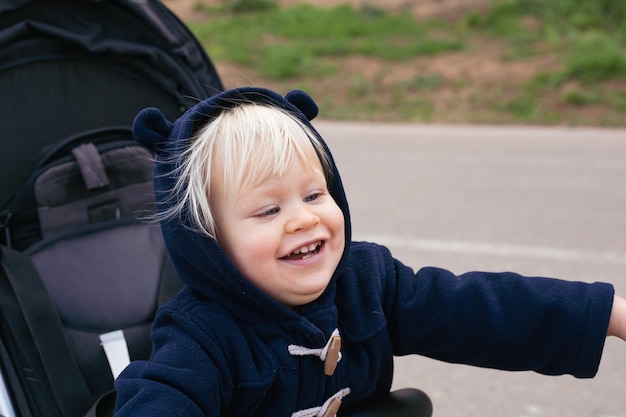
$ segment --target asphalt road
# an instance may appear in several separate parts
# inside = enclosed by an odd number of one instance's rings
[[[340,169],[351,206],[354,238],[376,241],[387,245],[398,259],[415,268],[427,265],[440,266],[459,273],[471,270],[509,271],[583,281],[607,281],[614,284],[617,292],[626,295],[626,130],[603,130],[580,128],[536,128],[349,124],[320,121],[314,124],[329,143]],[[598,375],[595,379],[580,380],[569,376],[550,377],[528,372],[505,372],[444,363],[421,357],[398,358],[394,388],[413,386],[425,390],[434,401],[435,417],[626,417],[626,343],[609,338]]]

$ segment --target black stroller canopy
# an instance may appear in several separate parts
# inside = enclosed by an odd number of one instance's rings
[[[0,0],[0,125],[3,150],[0,154],[0,206],[11,198],[33,165],[39,149],[76,132],[108,125],[130,125],[135,114],[144,107],[160,107],[168,117],[175,118],[196,101],[210,96],[224,89],[211,61],[188,29],[158,1],[106,0]]]

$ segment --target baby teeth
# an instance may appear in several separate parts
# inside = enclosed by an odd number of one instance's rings
[[[296,254],[300,253],[302,254],[310,252],[308,251],[313,251],[318,247],[319,243],[319,242],[306,246],[304,246],[298,250],[297,250],[292,253]]]

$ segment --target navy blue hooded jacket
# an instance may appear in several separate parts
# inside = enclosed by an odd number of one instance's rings
[[[162,229],[170,256],[187,288],[158,312],[153,329],[153,353],[150,361],[136,361],[129,365],[116,382],[117,398],[116,417],[157,416],[213,417],[222,416],[290,417],[296,411],[321,408],[332,396],[344,399],[342,408],[388,392],[393,378],[393,355],[420,354],[440,360],[508,370],[529,370],[552,375],[568,373],[578,377],[593,377],[599,366],[613,300],[613,288],[610,284],[572,282],[543,278],[529,278],[510,273],[468,273],[457,277],[446,270],[430,267],[415,271],[393,258],[387,248],[373,243],[351,242],[348,205],[337,168],[331,160],[334,172],[328,189],[345,216],[346,247],[342,259],[325,292],[319,298],[295,311],[271,299],[240,274],[214,240],[184,227],[185,218],[162,222]],[[317,107],[309,96],[297,90],[284,96],[260,88],[240,88],[219,94],[196,105],[174,123],[167,121],[157,109],[146,109],[137,116],[134,126],[135,138],[159,154],[155,170],[155,192],[161,209],[172,203],[166,199],[175,180],[173,157],[184,151],[196,130],[225,108],[252,101],[287,109],[307,124],[317,113]],[[293,354],[293,346],[322,350],[336,329],[342,338],[341,357],[331,377],[324,374],[324,363],[318,356]]]

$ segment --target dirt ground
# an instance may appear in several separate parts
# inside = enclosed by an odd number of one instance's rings
[[[314,80],[311,93],[318,99],[329,91],[333,91],[333,101],[348,104],[356,99],[351,91],[358,80],[364,80],[375,88],[375,101],[388,103],[381,112],[368,116],[369,121],[419,121],[453,123],[506,123],[517,120],[509,120],[494,108],[510,99],[518,98],[520,84],[531,79],[537,72],[560,69],[560,62],[553,55],[541,55],[521,60],[502,60],[507,48],[496,40],[482,39],[471,41],[463,51],[414,58],[407,62],[390,64],[380,60],[364,57],[335,58],[332,63],[340,69],[338,74]],[[356,7],[371,5],[395,11],[409,11],[418,18],[436,17],[452,22],[473,10],[482,11],[490,4],[488,0],[280,0],[281,7],[300,2],[308,2],[322,7],[348,3]],[[564,105],[563,97],[568,88],[577,89],[577,85],[568,85],[552,97],[542,99],[541,105],[559,114],[562,119],[556,119],[555,124],[567,124],[600,125],[602,119],[606,119],[606,107],[573,107]],[[282,92],[298,85],[299,80],[292,80],[287,84],[267,79],[249,68],[240,68],[228,63],[214,62],[226,88],[248,85],[264,86]],[[434,75],[443,82],[435,89],[403,92],[403,102],[397,107],[407,107],[407,102],[417,109],[414,116],[399,113],[404,109],[394,107],[394,95],[398,96],[397,85],[406,85],[418,77]],[[164,0],[165,4],[170,8],[184,21],[202,18],[194,8],[198,1],[211,4],[222,0]],[[329,105],[322,103],[321,117],[344,118],[337,109],[331,108],[327,115],[322,110]]]

